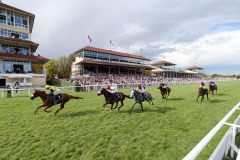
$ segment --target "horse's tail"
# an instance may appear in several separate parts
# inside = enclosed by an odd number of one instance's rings
[[[84,99],[82,97],[70,96],[70,99]]]

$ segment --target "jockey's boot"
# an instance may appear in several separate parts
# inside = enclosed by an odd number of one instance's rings
[[[58,103],[58,95],[53,95],[53,99],[55,105],[56,104]]]

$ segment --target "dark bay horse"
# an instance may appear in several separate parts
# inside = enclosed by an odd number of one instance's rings
[[[137,103],[140,104],[142,111],[143,112],[144,112],[142,104],[144,101],[148,101],[149,103],[153,105],[153,100],[152,96],[149,92],[145,92],[144,95],[136,90],[133,90],[131,94],[132,95],[134,96],[135,100],[135,102],[132,107],[130,111],[131,114],[133,112],[131,111],[135,108],[134,107]]]
[[[213,96],[214,92],[215,90],[217,95],[217,92],[218,88],[216,84],[214,85],[209,84],[209,92],[211,92]]]
[[[36,113],[40,108],[45,107],[44,111],[48,113],[51,112],[46,110],[48,109],[55,105],[59,104],[60,104],[60,108],[54,113],[56,115],[59,111],[63,109],[65,104],[66,103],[71,99],[82,99],[84,98],[72,96],[64,93],[61,94],[62,99],[56,104],[54,104],[53,98],[52,95],[48,94],[43,91],[37,90],[36,89],[34,93],[31,97],[31,100],[33,100],[38,97],[40,97],[42,99],[43,103],[44,104],[40,106],[35,110],[34,114],[36,114]]]
[[[157,88],[160,89],[160,92],[162,96],[162,99],[166,99],[169,95],[171,91],[172,90],[168,87],[164,87],[164,83],[161,83],[159,87]]]
[[[116,109],[118,106],[119,101],[121,102],[121,106],[118,109],[119,112],[120,108],[125,104],[123,103],[126,97],[130,99],[130,97],[121,92],[115,93],[114,94],[107,91],[107,89],[103,88],[102,87],[101,91],[98,92],[98,96],[103,95],[104,95],[105,99],[105,104],[103,106],[104,108],[107,104],[111,104],[111,110]],[[116,103],[116,106],[113,108],[114,103]]]
[[[203,101],[205,94],[207,96],[207,100],[209,100],[208,95],[208,89],[206,88],[199,88],[197,100],[195,101],[198,101],[198,99],[201,95],[202,99],[201,97],[201,103]]]

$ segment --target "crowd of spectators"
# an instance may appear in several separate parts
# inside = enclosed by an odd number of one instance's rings
[[[205,79],[197,78],[165,78],[157,76],[145,75],[137,74],[139,75],[131,74],[94,74],[87,76],[79,78],[70,79],[70,82],[75,84],[83,86],[88,85],[95,85],[114,84],[131,84],[135,83],[140,84],[138,83],[144,84],[153,83],[157,83],[161,82],[170,83],[190,82],[197,81],[207,81],[211,78],[203,78]]]

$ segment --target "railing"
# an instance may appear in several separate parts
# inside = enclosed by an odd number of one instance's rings
[[[100,84],[102,85],[91,85],[79,86],[81,85],[62,87],[57,87],[61,90],[67,90],[73,92],[84,92],[97,91],[102,90],[100,89],[106,85]],[[174,85],[191,84],[198,83],[203,80],[185,80],[173,81],[163,80],[162,82],[157,82],[147,83],[144,85],[148,87],[151,86],[159,86],[163,81],[163,83],[167,83],[169,85]],[[44,90],[44,88],[40,87],[36,87],[38,88],[28,88],[22,89],[24,88],[18,89],[0,89],[0,93],[1,93],[3,99],[5,97],[5,93],[10,90],[12,94],[12,96],[16,96],[19,94],[14,94],[13,92],[19,91],[23,91],[27,92],[27,95],[29,95],[29,97],[34,89]],[[137,84],[135,83],[129,83],[127,84],[118,84],[114,85],[119,89],[128,88],[136,88],[137,86]],[[224,81],[235,80],[233,79],[228,79],[224,80],[217,80],[220,81]],[[26,93],[24,94],[26,95]]]
[[[240,152],[239,147],[238,149],[236,145],[235,138],[238,131],[239,134],[240,128],[240,114],[233,124],[227,123],[228,119],[238,110],[240,110],[240,102],[235,106],[230,110],[230,112],[213,128],[197,145],[182,159],[185,160],[194,160],[201,152],[211,140],[218,132],[222,127],[226,125],[231,127],[229,129],[215,150],[212,154],[209,159],[212,160],[220,160],[224,158],[224,156],[230,156],[232,159],[234,156],[237,156],[237,160],[240,160]],[[230,155],[228,154],[230,151]],[[235,155],[234,154],[235,151]]]

